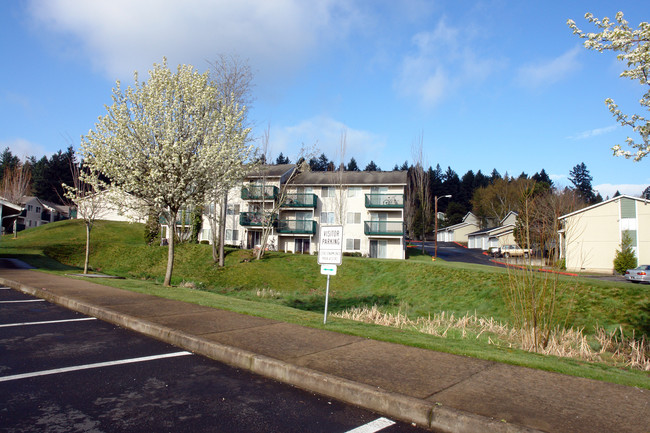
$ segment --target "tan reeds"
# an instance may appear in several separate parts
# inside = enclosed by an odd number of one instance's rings
[[[382,312],[376,304],[372,307],[352,308],[332,315],[336,317],[402,329],[410,329],[439,337],[446,338],[450,330],[456,330],[462,338],[478,338],[485,334],[487,343],[499,346],[514,347],[533,352],[594,362],[603,362],[605,358],[613,360],[616,365],[624,365],[631,368],[650,371],[650,345],[645,336],[639,340],[633,337],[625,337],[621,328],[609,334],[603,328],[597,327],[595,337],[600,345],[600,350],[593,350],[582,329],[565,329],[558,326],[546,333],[544,347],[540,349],[539,341],[541,335],[532,335],[533,327],[527,326],[518,329],[490,318],[479,317],[475,314],[467,314],[460,316],[443,312],[427,317],[420,317],[414,320],[409,318],[399,310],[396,314]],[[606,357],[600,356],[606,353],[611,356]]]

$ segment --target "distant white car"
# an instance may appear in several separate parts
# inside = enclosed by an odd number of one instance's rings
[[[522,248],[516,245],[503,245],[500,250],[500,255],[505,258],[514,257],[527,257],[531,254],[531,250]]]
[[[637,283],[645,282],[646,283],[650,283],[650,265],[641,265],[634,269],[630,269],[625,272],[625,276],[626,280]]]

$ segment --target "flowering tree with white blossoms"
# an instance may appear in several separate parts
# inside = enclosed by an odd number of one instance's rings
[[[215,84],[210,81],[208,73],[200,74],[190,65],[179,65],[175,73],[170,71],[164,58],[163,63],[154,65],[146,82],[139,81],[137,71],[134,78],[134,86],[122,91],[119,80],[113,90],[113,104],[107,107],[108,114],[99,118],[94,130],[82,139],[81,150],[84,160],[90,169],[104,174],[115,188],[133,195],[161,213],[169,228],[168,262],[164,282],[165,287],[170,285],[173,267],[177,217],[181,209],[204,203],[206,192],[213,187],[213,173],[230,174],[219,171],[222,165],[229,165],[240,143],[245,141],[251,130],[242,126],[245,109],[220,98]]]
[[[617,52],[617,59],[627,63],[627,69],[622,72],[620,76],[639,81],[643,86],[650,86],[649,78],[650,68],[650,22],[641,22],[638,29],[632,29],[624,18],[622,12],[618,12],[615,17],[615,23],[606,17],[600,20],[589,13],[585,14],[586,19],[601,31],[597,33],[586,33],[579,29],[573,20],[569,19],[566,24],[581,38],[585,39],[584,44],[586,48],[602,52],[606,50]],[[621,111],[611,98],[607,98],[605,101],[610,111],[621,125],[630,127],[641,136],[642,142],[637,143],[630,136],[625,140],[636,152],[624,150],[618,144],[613,147],[614,155],[629,158],[639,161],[650,153],[650,120],[642,116],[635,114],[628,116]],[[642,106],[650,111],[650,87],[639,102]]]

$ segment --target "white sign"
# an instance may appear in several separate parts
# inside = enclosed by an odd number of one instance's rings
[[[336,275],[337,269],[337,265],[333,264],[329,264],[331,265],[321,265],[321,274],[326,275]]]
[[[318,260],[318,264],[329,264],[342,265],[342,251],[343,231],[343,227],[339,225],[340,226],[321,226],[320,233],[320,238]]]

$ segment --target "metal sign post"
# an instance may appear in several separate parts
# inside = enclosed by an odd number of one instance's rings
[[[322,226],[320,232],[320,239],[318,257],[318,262],[321,266],[321,274],[327,275],[326,293],[324,315],[324,325],[327,321],[330,275],[336,275],[337,268],[342,262],[342,250],[343,230],[343,226]]]

